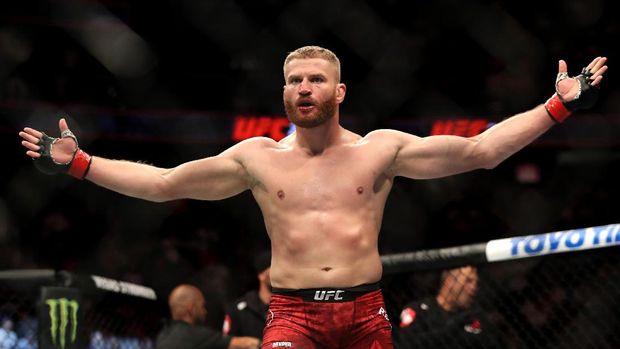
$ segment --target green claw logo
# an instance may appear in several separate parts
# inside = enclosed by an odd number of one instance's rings
[[[60,298],[58,299],[50,299],[46,300],[46,304],[49,306],[50,326],[50,330],[52,341],[54,345],[64,349],[66,345],[67,328],[71,323],[71,328],[70,337],[71,343],[75,342],[77,337],[78,317],[77,317],[79,306],[78,302],[74,300],[70,300],[66,298]]]

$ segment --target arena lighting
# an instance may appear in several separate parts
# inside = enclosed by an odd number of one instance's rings
[[[239,141],[253,137],[260,136],[267,136],[277,141],[283,138],[290,133],[291,124],[287,118],[278,116],[249,116],[237,115],[234,120],[232,133],[231,137],[233,141]],[[431,135],[453,135],[469,137],[477,135],[493,125],[493,123],[486,119],[457,119],[435,120],[432,126]]]
[[[452,135],[470,137],[477,135],[492,126],[494,124],[485,119],[471,119],[462,118],[458,119],[452,119],[434,120],[431,131],[431,135]]]
[[[66,26],[65,29],[98,61],[113,75],[120,78],[136,78],[146,76],[157,64],[157,57],[148,44],[142,37],[99,2],[95,1],[61,1],[55,2],[53,13],[56,21],[63,23],[77,23],[81,25],[72,27]]]
[[[278,141],[288,135],[290,127],[291,127],[290,122],[286,117],[276,116],[245,116],[239,115],[234,118],[233,129],[231,137],[233,141],[239,141],[253,137],[262,136],[266,136]]]

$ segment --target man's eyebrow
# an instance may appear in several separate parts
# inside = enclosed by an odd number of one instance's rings
[[[327,77],[325,74],[321,73],[310,73],[309,75],[308,73],[308,78],[316,78],[318,77],[326,79]],[[299,79],[303,76],[300,74],[292,74],[287,77],[287,81],[291,80],[292,79]]]

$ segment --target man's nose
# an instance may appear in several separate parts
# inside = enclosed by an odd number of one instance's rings
[[[299,85],[299,89],[298,91],[300,95],[305,96],[309,95],[311,94],[310,83],[307,79],[303,79]]]

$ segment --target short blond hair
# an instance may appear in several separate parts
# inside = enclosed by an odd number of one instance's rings
[[[337,70],[337,74],[338,82],[340,82],[341,74],[340,60],[331,50],[318,46],[304,46],[293,51],[288,54],[284,62],[283,67],[283,71],[285,71],[286,65],[291,61],[295,59],[303,59],[318,58],[323,59],[331,63],[335,66]]]

